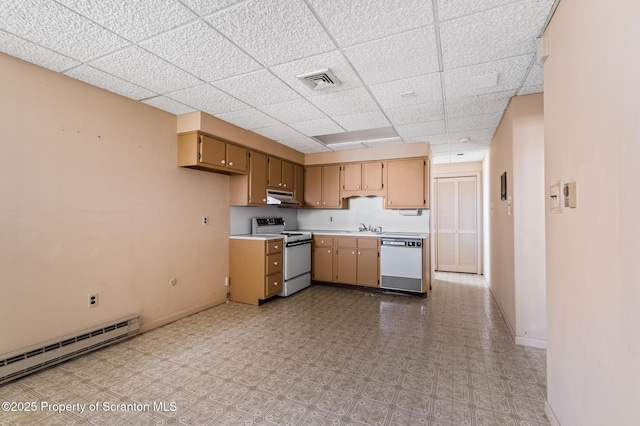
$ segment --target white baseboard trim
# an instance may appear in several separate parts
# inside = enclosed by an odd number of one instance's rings
[[[158,319],[149,323],[141,324],[139,332],[143,333],[150,330],[170,323],[180,319],[194,314],[201,311],[226,302],[228,298],[224,297],[225,298],[220,298],[201,305],[190,308],[176,313],[163,318]]]
[[[542,349],[547,349],[547,341],[545,340],[535,339],[526,337],[516,336],[515,339],[515,344],[522,346],[524,346]]]
[[[548,401],[549,400],[545,401],[544,411],[547,418],[551,426],[561,426],[550,405]]]

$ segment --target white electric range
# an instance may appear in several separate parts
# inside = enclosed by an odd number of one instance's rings
[[[312,236],[311,232],[297,231],[285,231],[285,223],[284,218],[252,218],[252,234],[261,236],[270,235],[275,235],[282,236],[284,240],[284,263],[283,268],[284,278],[283,291],[277,295],[282,297],[286,297],[311,285],[311,248]]]

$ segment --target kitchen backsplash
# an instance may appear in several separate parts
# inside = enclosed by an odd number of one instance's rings
[[[333,230],[342,230],[357,231],[361,223],[375,227],[382,227],[383,232],[412,232],[429,233],[429,210],[420,210],[418,216],[403,216],[396,210],[383,210],[383,199],[379,197],[358,197],[349,199],[349,209],[341,210],[303,209],[298,211],[298,223],[299,229]]]
[[[295,209],[279,208],[275,206],[257,207],[230,207],[230,235],[238,235],[251,233],[251,217],[284,217],[287,230],[304,229],[327,230],[345,230],[356,231],[361,223],[375,227],[382,227],[383,232],[412,232],[429,233],[429,210],[421,210],[417,216],[401,216],[397,210],[385,210],[382,206],[383,199],[379,197],[357,197],[349,200],[349,209],[341,210],[307,209]]]

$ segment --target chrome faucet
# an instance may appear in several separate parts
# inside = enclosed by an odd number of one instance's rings
[[[358,229],[359,232],[363,232],[367,231],[367,228],[365,224],[363,223],[361,223],[359,228]]]

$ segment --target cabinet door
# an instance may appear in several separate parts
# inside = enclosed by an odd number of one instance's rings
[[[357,249],[353,248],[339,248],[336,256],[337,262],[336,269],[337,282],[347,284],[357,284]]]
[[[383,187],[383,162],[368,162],[362,164],[362,181],[363,189],[368,190],[381,190]]]
[[[275,294],[280,293],[283,289],[283,275],[281,272],[273,275],[267,276],[265,279],[265,299]]]
[[[272,188],[276,188],[280,189],[282,186],[282,160],[273,157],[269,157],[268,162],[268,186]]]
[[[267,164],[267,156],[261,153],[251,151],[249,159],[249,204],[254,205],[266,205],[266,196]]]
[[[330,165],[328,166],[322,166],[322,207],[333,207],[337,208],[341,207],[340,188],[340,165]]]
[[[304,203],[306,207],[321,207],[322,199],[322,166],[309,166],[305,168],[305,174],[304,183],[305,187],[304,194]]]
[[[226,164],[227,168],[235,171],[242,172],[247,172],[247,150],[244,148],[236,145],[230,144],[226,144]]]
[[[379,259],[377,250],[367,249],[358,249],[357,260],[357,284],[363,286],[378,287],[379,274],[378,259]]]
[[[343,175],[344,179],[343,188],[344,191],[360,191],[362,188],[362,166],[360,162],[355,164],[347,164],[343,166]]]
[[[226,165],[226,143],[222,141],[204,135],[200,135],[199,152],[199,163],[224,168]]]
[[[333,282],[333,247],[314,247],[313,252],[312,275],[314,280],[326,282]]]
[[[426,206],[425,180],[426,166],[424,159],[420,158],[418,159],[390,160],[387,164],[387,197],[385,205],[386,208],[422,208]]]
[[[282,188],[292,191],[294,187],[294,164],[287,161],[282,161],[281,170],[281,178]]]
[[[304,170],[303,166],[295,164],[294,169],[294,186],[293,190],[294,194],[294,199],[303,203],[304,199]]]

